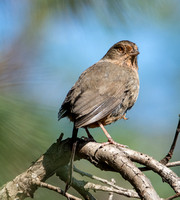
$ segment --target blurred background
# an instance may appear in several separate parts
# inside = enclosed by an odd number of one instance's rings
[[[109,48],[115,43],[121,40],[129,40],[135,42],[139,48],[140,54],[138,58],[140,82],[140,94],[135,106],[127,113],[128,121],[121,120],[107,127],[107,129],[115,141],[125,144],[131,148],[150,155],[159,160],[167,153],[171,144],[176,128],[180,111],[180,22],[180,2],[176,0],[169,1],[165,0],[156,0],[146,1],[136,0],[132,1],[128,0],[80,0],[76,1],[72,0],[0,0],[0,7],[0,186],[11,180],[29,167],[31,163],[44,153],[47,149],[59,136],[62,131],[65,135],[64,139],[71,136],[72,125],[67,118],[57,122],[57,113],[67,93],[83,71],[103,57]],[[109,179],[114,178],[121,187],[132,187],[123,180],[119,174],[109,173],[98,170],[86,161],[79,161],[74,164],[82,170]],[[160,196],[166,198],[174,193],[158,176],[151,172],[146,172]],[[35,195],[34,199],[64,199],[54,192],[39,188]],[[92,129],[92,133],[97,142],[105,142],[106,138],[100,129]],[[50,178],[47,182],[64,188],[64,184],[55,177]],[[173,160],[180,160],[180,143],[178,141]],[[93,195],[98,199],[107,199],[108,193],[97,192]],[[84,130],[80,130],[79,136],[85,135]],[[174,171],[180,175],[178,167]],[[78,196],[73,189],[69,191]],[[75,174],[76,178],[82,179],[79,175]],[[120,199],[116,194],[113,199]]]

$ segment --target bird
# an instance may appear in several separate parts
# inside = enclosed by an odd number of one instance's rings
[[[88,129],[93,128],[99,127],[102,129],[108,140],[107,144],[108,143],[113,144],[117,144],[112,138],[105,128],[104,126],[108,125],[118,120],[123,119],[127,119],[125,116],[128,110],[132,108],[138,97],[139,91],[139,83],[138,68],[137,57],[139,53],[138,48],[136,44],[130,41],[126,40],[122,40],[114,44],[100,60],[96,63],[88,68],[82,73],[77,81],[69,91],[66,97],[59,110],[58,115],[58,120],[59,120],[67,116],[74,124],[72,136],[72,141],[76,141],[79,128],[84,128],[87,133],[89,138],[92,138]]]

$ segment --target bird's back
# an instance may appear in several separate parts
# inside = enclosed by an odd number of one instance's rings
[[[104,125],[111,123],[121,118],[126,111],[132,107],[136,100],[138,95],[139,87],[139,80],[137,70],[129,67],[125,64],[121,65],[110,61],[112,60],[105,59],[100,61],[86,70],[82,73],[78,80],[68,93],[63,103],[59,112],[59,120],[63,117],[69,117],[71,121],[74,121],[76,126],[79,127],[89,126],[90,127],[96,127],[98,121],[104,121]]]

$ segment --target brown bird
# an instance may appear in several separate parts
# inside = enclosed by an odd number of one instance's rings
[[[84,127],[89,137],[90,137],[89,128],[101,127],[108,139],[108,143],[117,144],[111,137],[106,130],[104,126],[116,121],[120,119],[126,119],[125,116],[126,112],[133,106],[137,99],[139,91],[139,80],[138,73],[137,56],[139,53],[138,48],[135,43],[125,40],[117,43],[112,46],[101,60],[96,63],[83,72],[77,81],[68,93],[59,111],[58,116],[59,121],[62,117],[67,117],[74,123],[74,127],[72,136],[72,140],[75,141],[77,137],[78,129]]]

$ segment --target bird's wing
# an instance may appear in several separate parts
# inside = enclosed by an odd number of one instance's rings
[[[134,82],[130,77],[132,77],[131,71],[125,67],[120,67],[118,70],[119,66],[109,63],[101,63],[94,66],[94,70],[87,72],[87,77],[92,77],[88,81],[83,77],[81,81],[86,80],[87,82],[86,86],[87,87],[83,89],[74,103],[72,109],[72,113],[76,114],[76,119],[75,123],[76,127],[83,127],[98,121],[102,119],[114,111],[117,107],[121,105],[125,97],[127,92]]]
[[[123,90],[124,89],[118,91],[120,92],[117,95],[113,96],[108,96],[104,94],[105,95],[100,96],[98,92],[94,92],[90,94],[90,93],[87,95],[88,92],[83,94],[83,99],[79,98],[79,101],[77,101],[78,105],[80,102],[80,106],[77,107],[76,106],[74,111],[77,113],[78,113],[75,124],[77,127],[81,127],[86,126],[93,123],[98,121],[102,119],[108,115],[115,110],[117,106],[119,106],[122,102],[125,94]],[[88,100],[86,102],[86,96]]]

